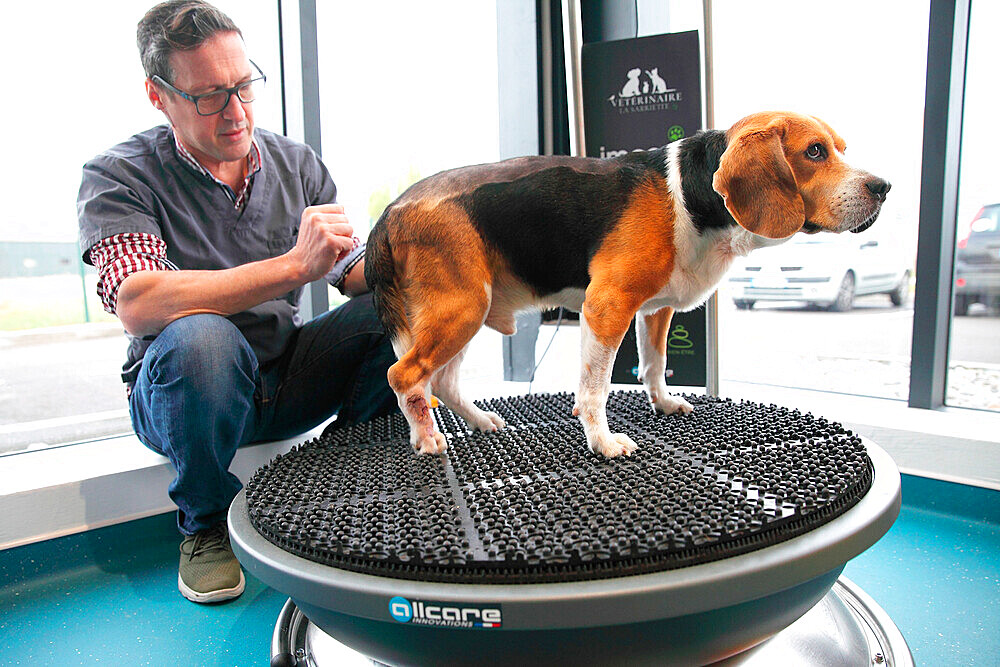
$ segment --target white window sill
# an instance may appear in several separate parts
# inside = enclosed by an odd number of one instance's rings
[[[143,447],[133,435],[0,458],[0,550],[174,510],[166,491],[175,474],[168,460]],[[722,396],[796,408],[843,423],[856,432],[872,439],[891,454],[902,472],[1000,490],[1000,414],[960,409],[933,411],[912,409],[898,401],[726,381],[722,385]],[[240,448],[231,469],[244,483],[255,470],[295,444],[321,435],[322,426],[293,439]],[[526,394],[525,383],[471,381],[465,385],[471,397],[494,397]],[[533,391],[571,391],[576,380],[567,376],[557,382],[535,383]]]
[[[168,486],[174,477],[174,469],[167,459],[143,446],[134,435],[129,435],[0,458],[0,550],[176,510],[167,493]],[[230,468],[244,483],[255,470],[297,443],[320,436],[321,426],[294,439],[250,445],[239,449]]]
[[[721,395],[735,399],[742,399],[794,408],[840,422],[855,432],[873,440],[891,455],[902,473],[1000,490],[1000,413],[958,408],[931,410],[911,408],[903,401],[730,381],[722,382]]]

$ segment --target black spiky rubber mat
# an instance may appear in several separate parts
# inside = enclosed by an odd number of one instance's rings
[[[335,431],[301,445],[257,471],[246,487],[250,521],[264,537],[288,552],[341,569],[398,578],[463,583],[533,583],[604,578],[666,570],[740,554],[780,542],[817,527],[853,506],[872,485],[871,464],[860,438],[836,423],[782,407],[686,394],[694,414],[665,416],[653,412],[643,392],[621,391],[610,395],[607,412],[611,431],[628,433],[640,448],[630,457],[606,459],[589,451],[580,421],[572,415],[573,395],[568,393],[506,398],[477,402],[505,418],[508,427],[496,433],[468,432],[463,421],[444,406],[433,412],[450,445],[445,456],[416,455],[409,444],[407,424],[400,414]]]

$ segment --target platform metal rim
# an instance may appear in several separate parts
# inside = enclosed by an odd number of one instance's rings
[[[866,647],[853,647],[860,651],[867,650],[870,664],[883,664],[887,667],[915,667],[912,653],[904,637],[889,615],[862,589],[842,574],[832,588],[817,605],[834,604],[833,597],[852,612],[852,617],[866,643]],[[313,624],[290,597],[281,609],[272,635],[271,659],[287,654],[299,661],[308,659],[317,667],[328,658],[332,664],[367,666],[381,664],[340,642]],[[728,667],[778,664],[776,658],[801,658],[800,651],[795,650],[816,631],[808,613],[761,644],[715,664]],[[317,637],[323,638],[322,645],[316,645]]]
[[[238,494],[229,511],[229,528],[233,549],[245,568],[264,583],[294,599],[336,612],[378,620],[389,620],[388,601],[394,597],[471,604],[499,604],[503,606],[504,630],[605,626],[604,619],[615,618],[628,623],[683,616],[746,602],[785,590],[833,571],[874,544],[887,532],[899,514],[901,503],[900,475],[894,461],[880,446],[862,437],[874,470],[872,487],[856,505],[834,519],[806,533],[771,546],[720,560],[653,573],[585,581],[533,584],[462,584],[418,581],[357,573],[318,563],[287,552],[260,535],[249,520],[245,489]],[[590,612],[599,607],[600,615]]]
[[[858,585],[843,575],[838,580],[835,586],[846,592],[840,596],[853,610],[876,638],[882,650],[882,657],[886,665],[897,667],[914,667],[915,663],[910,648],[902,633],[886,611]],[[879,664],[876,657],[874,664]]]

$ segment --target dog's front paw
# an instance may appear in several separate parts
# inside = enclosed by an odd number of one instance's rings
[[[411,441],[415,449],[418,454],[440,454],[445,452],[447,448],[447,442],[443,434],[435,430],[432,434],[422,436],[414,442]]]
[[[591,450],[608,458],[612,458],[620,456],[630,456],[637,448],[636,443],[627,435],[620,433],[612,433],[608,432],[594,438],[589,444]]]
[[[655,411],[668,415],[676,413],[685,414],[690,414],[694,409],[692,405],[684,399],[680,397],[663,394],[651,396],[651,402]]]

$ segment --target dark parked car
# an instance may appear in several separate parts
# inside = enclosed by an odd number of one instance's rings
[[[1000,307],[1000,203],[984,206],[972,221],[967,235],[958,241],[956,254],[954,304],[955,315],[967,315],[970,304],[979,303],[989,308]]]

